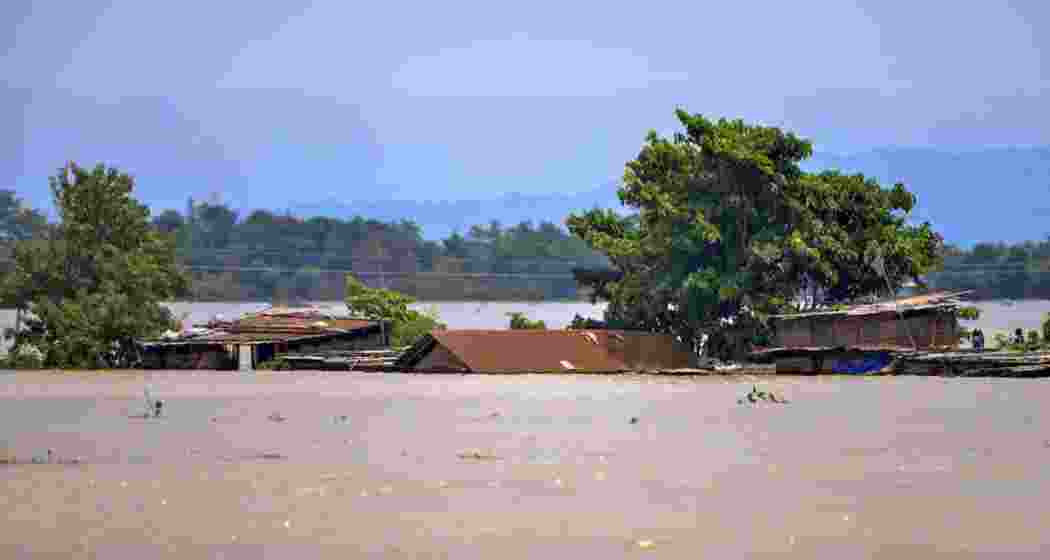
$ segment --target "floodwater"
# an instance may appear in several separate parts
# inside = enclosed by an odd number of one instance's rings
[[[806,558],[974,558],[1005,554],[1045,558],[1050,547],[1050,431],[1050,380],[831,377],[809,378],[590,376],[478,376],[397,374],[141,372],[137,373],[13,373],[0,375],[0,440],[20,463],[0,466],[0,558],[88,551],[105,558],[184,557],[262,558],[367,556],[455,558],[736,558],[772,555]],[[736,402],[756,384],[789,398],[790,405],[743,405]],[[165,405],[162,419],[136,419],[146,385]],[[53,448],[55,464],[26,464]],[[80,464],[56,464],[79,455]]]
[[[600,320],[606,304],[593,305],[587,302],[517,302],[441,301],[417,303],[409,306],[414,309],[436,311],[441,321],[454,329],[509,329],[510,318],[507,313],[519,312],[534,320],[544,320],[548,327],[560,329],[569,325],[575,313]],[[183,323],[193,323],[206,321],[216,314],[221,314],[230,319],[244,313],[257,311],[269,307],[268,303],[194,302],[178,302],[169,305],[177,317],[187,316]],[[344,302],[316,302],[315,305],[345,314],[347,308]]]
[[[606,303],[592,304],[585,302],[518,302],[438,301],[413,304],[412,308],[434,310],[451,329],[504,329],[509,327],[509,312],[519,312],[534,320],[543,320],[549,328],[561,329],[568,325],[575,314],[601,320]],[[1000,301],[976,302],[983,314],[979,321],[963,321],[969,328],[980,327],[987,332],[1012,331],[1017,328],[1038,329],[1045,315],[1050,312],[1050,300],[1018,300],[1014,302]],[[259,311],[270,305],[262,302],[175,302],[168,305],[186,327],[208,320],[216,315],[233,318],[245,313]],[[9,309],[0,309],[0,327],[14,326],[15,312]],[[314,304],[344,313],[346,309],[344,302],[314,302]]]

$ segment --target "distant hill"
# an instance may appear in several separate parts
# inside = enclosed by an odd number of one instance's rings
[[[616,193],[617,187],[613,182],[603,187],[584,192],[568,194],[533,195],[513,193],[489,200],[419,201],[384,200],[340,202],[331,200],[314,203],[296,203],[287,208],[296,216],[324,216],[348,218],[358,215],[384,221],[412,220],[421,226],[425,238],[434,240],[448,237],[454,230],[465,234],[471,226],[497,220],[505,226],[515,225],[530,219],[535,225],[541,221],[550,221],[564,226],[565,218],[572,212],[581,212],[595,207],[621,209]]]
[[[930,220],[949,242],[965,247],[982,240],[1015,242],[1030,239],[1044,239],[1050,231],[1050,147],[1020,147],[1016,148],[991,148],[953,151],[933,148],[884,148],[851,154],[818,153],[803,165],[809,171],[832,168],[852,173],[859,172],[875,177],[886,187],[900,180],[919,197],[919,206],[913,214],[918,221]],[[596,207],[622,209],[616,194],[616,183],[609,183],[602,187],[574,194],[527,195],[514,193],[491,200],[423,201],[397,201],[391,200],[301,202],[288,208],[299,216],[324,215],[338,217],[362,216],[384,220],[412,219],[422,226],[426,239],[446,238],[454,229],[464,233],[471,225],[487,223],[494,218],[507,225],[530,219],[536,222],[545,220],[563,224],[568,213]]]

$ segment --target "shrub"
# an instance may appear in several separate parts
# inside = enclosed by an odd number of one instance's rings
[[[255,368],[257,370],[279,371],[291,369],[291,366],[283,358],[276,358],[257,364]]]
[[[545,330],[546,328],[545,322],[541,320],[530,320],[522,312],[511,312],[506,314],[511,318],[510,323],[510,329],[515,330]]]
[[[418,311],[409,309],[404,320],[394,323],[391,329],[390,343],[392,347],[412,346],[421,338],[433,330],[442,330],[448,327],[439,321],[437,312],[435,308],[429,308],[422,311]]]
[[[959,308],[958,313],[958,318],[966,320],[979,320],[982,311],[978,308],[973,306]]]
[[[569,330],[599,330],[608,328],[607,323],[602,321],[584,317],[576,313],[570,324],[567,328]]]
[[[43,367],[44,361],[44,353],[33,344],[23,343],[13,350],[8,358],[8,366],[15,369],[39,369]]]

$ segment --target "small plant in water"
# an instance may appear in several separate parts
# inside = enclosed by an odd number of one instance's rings
[[[43,352],[33,344],[23,343],[14,351],[9,359],[9,366],[16,369],[39,369],[43,367],[44,357]]]

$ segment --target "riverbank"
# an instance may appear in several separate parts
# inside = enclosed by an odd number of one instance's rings
[[[75,373],[56,375],[26,372],[0,376],[0,438],[11,455],[27,460],[53,449],[57,458],[80,458],[80,464],[0,465],[0,504],[6,515],[0,550],[9,557],[86,550],[111,558],[214,556],[257,559],[264,551],[325,557],[377,554],[395,557],[532,558],[541,555],[626,558],[649,553],[668,558],[737,557],[779,552],[807,558],[878,557],[927,559],[931,554],[981,555],[1011,553],[1037,554],[1050,544],[1043,527],[1050,511],[1041,489],[1050,487],[1050,474],[1043,468],[1050,446],[1043,428],[1050,423],[1050,382],[1039,380],[820,377],[816,378],[581,376],[437,376],[374,374]],[[146,384],[166,405],[163,419],[135,419]],[[788,405],[736,404],[756,384],[789,399]]]

